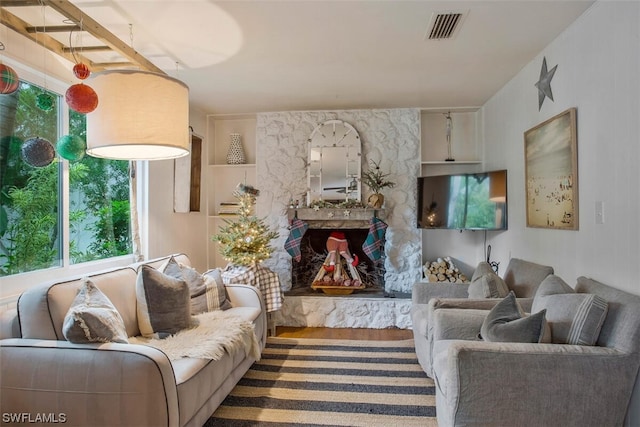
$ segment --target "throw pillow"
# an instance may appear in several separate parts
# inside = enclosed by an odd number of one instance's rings
[[[607,302],[597,295],[577,293],[558,276],[549,275],[540,285],[536,293],[532,306],[532,312],[546,310],[546,318],[550,325],[552,343],[561,344],[595,345],[609,308]]]
[[[498,303],[492,308],[482,324],[481,331],[481,336],[485,341],[500,342],[538,343],[544,341],[545,329],[545,314],[544,310],[530,316],[526,316],[522,310],[516,299],[515,294],[511,291],[508,296]]]
[[[89,279],[85,278],[83,283],[64,318],[62,330],[65,339],[73,343],[115,342],[120,343],[129,343],[124,322],[120,314],[106,295]]]
[[[163,273],[175,278],[184,280],[188,285],[190,294],[191,314],[194,315],[214,310],[225,310],[231,308],[231,304],[228,300],[220,269],[211,270],[202,275],[193,268],[180,263],[172,256],[164,265],[159,268]]]
[[[495,272],[489,263],[485,261],[482,261],[477,265],[471,278],[471,282],[486,274],[492,273],[496,273]]]
[[[185,281],[167,275],[147,265],[141,265],[139,269],[136,284],[136,291],[138,323],[141,334],[148,338],[164,338],[191,326],[191,318],[189,289]]]
[[[204,292],[203,298],[206,304],[207,311],[218,310],[226,310],[232,307],[227,295],[225,286],[223,281],[221,269],[218,268],[208,271],[203,275],[204,281]]]
[[[509,289],[503,279],[498,276],[487,262],[481,262],[476,268],[472,277],[472,279],[468,289],[469,298],[473,299],[492,298],[503,298],[507,296],[509,292]]]

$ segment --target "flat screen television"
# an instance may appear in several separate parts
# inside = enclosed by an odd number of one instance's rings
[[[417,214],[418,228],[429,229],[486,230],[507,230],[507,169],[487,172],[456,174],[422,177],[418,177],[418,210]]]

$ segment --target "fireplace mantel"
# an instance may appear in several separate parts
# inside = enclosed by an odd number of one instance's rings
[[[375,216],[380,219],[384,220],[386,216],[385,209],[361,208],[322,208],[318,209],[308,208],[289,208],[287,213],[290,221],[296,216],[301,220],[308,224],[310,228],[331,229],[350,228],[348,229],[369,228],[370,224],[370,219]]]

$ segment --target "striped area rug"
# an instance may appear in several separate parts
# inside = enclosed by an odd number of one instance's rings
[[[255,363],[208,421],[204,427],[279,426],[437,426],[435,415],[435,391],[433,381],[424,374],[417,361],[412,340],[398,341],[360,341],[313,339],[298,339],[269,337],[261,360]]]

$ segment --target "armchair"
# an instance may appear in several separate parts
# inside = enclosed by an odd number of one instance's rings
[[[433,376],[431,355],[432,351],[431,326],[432,322],[431,316],[435,308],[446,307],[456,308],[459,302],[463,308],[475,308],[487,310],[493,307],[501,299],[497,298],[468,300],[468,292],[469,284],[455,283],[437,283],[421,282],[414,284],[412,291],[412,299],[411,316],[413,324],[413,333],[418,361],[425,372],[431,377]],[[509,290],[513,290],[520,304],[525,311],[529,311],[537,288],[546,277],[554,272],[553,267],[539,264],[516,258],[512,258],[509,262],[503,278]]]
[[[476,338],[487,311],[474,309],[456,309],[436,310],[433,316],[433,375],[436,385],[436,403],[439,426],[491,426],[522,425],[567,426],[618,426],[623,424],[633,394],[640,363],[640,297],[607,286],[594,280],[580,277],[575,288],[578,293],[596,294],[608,302],[608,312],[595,346],[559,344],[535,344],[484,342]]]

